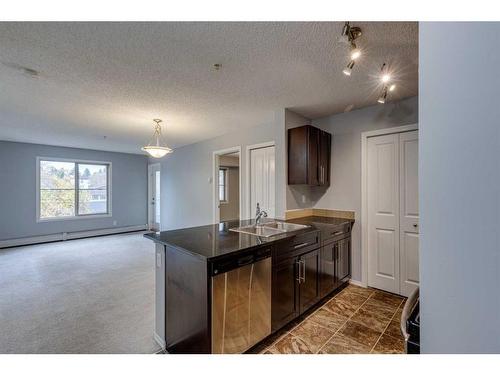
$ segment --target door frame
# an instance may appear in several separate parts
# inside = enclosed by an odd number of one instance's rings
[[[220,222],[220,211],[218,201],[219,198],[218,193],[218,184],[219,156],[232,153],[239,152],[239,190],[240,194],[239,201],[239,218],[242,219],[242,190],[243,192],[242,183],[242,157],[241,146],[235,146],[229,148],[213,151],[213,159],[212,166],[213,164],[212,177],[212,197],[213,219],[213,223],[215,224]]]
[[[153,167],[159,167],[160,173],[160,205],[161,203],[161,163],[151,163],[153,164],[148,164],[148,171],[147,178],[148,184],[147,213],[148,211],[147,223],[148,229],[151,230],[152,226],[151,227],[152,222],[152,220],[151,222],[153,212],[152,211],[152,207],[151,203],[152,199],[152,189],[151,176]],[[161,206],[160,208],[160,213],[161,211]],[[161,221],[160,223],[160,227],[161,225]]]
[[[250,174],[250,156],[252,150],[262,148],[271,147],[275,147],[275,158],[276,156],[276,145],[275,141],[267,141],[269,142],[264,142],[250,145],[246,146],[245,155],[245,182],[246,180],[245,189],[245,215],[243,216],[247,219],[252,219],[251,195],[250,192],[251,181]],[[277,201],[276,196],[276,185],[275,188],[275,206]],[[276,167],[275,169],[275,179],[276,177]],[[240,218],[241,216],[241,210],[240,212]]]
[[[367,287],[368,285],[368,206],[367,165],[367,150],[368,138],[384,135],[408,132],[418,130],[418,123],[390,128],[379,129],[371,131],[362,132],[361,135],[361,267],[362,273],[361,282],[362,286]]]

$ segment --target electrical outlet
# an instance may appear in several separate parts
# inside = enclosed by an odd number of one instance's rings
[[[306,203],[306,197],[303,193],[302,196],[302,203]]]
[[[113,222],[113,226],[116,226],[117,225],[117,221],[115,219]]]

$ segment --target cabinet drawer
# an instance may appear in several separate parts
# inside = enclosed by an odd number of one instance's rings
[[[322,233],[322,240],[323,244],[329,242],[338,240],[350,234],[351,230],[351,224],[352,223],[348,222],[347,223],[339,225],[333,226],[331,228],[323,229],[321,235]]]
[[[313,249],[319,246],[319,231],[314,231],[316,232],[311,232],[303,234],[300,234],[292,238],[291,248],[294,250],[303,249]]]
[[[274,263],[278,263],[285,259],[290,257],[299,255],[318,248],[320,245],[320,231],[315,231],[302,234],[299,234],[280,244],[275,247],[274,259]]]

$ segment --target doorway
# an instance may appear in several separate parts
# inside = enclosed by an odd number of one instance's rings
[[[247,201],[248,217],[252,218],[258,203],[262,211],[265,210],[270,218],[275,218],[276,213],[275,208],[275,144],[273,142],[269,143],[255,145],[247,147],[248,173],[248,180],[247,178],[248,188]]]
[[[216,223],[234,220],[239,220],[241,215],[241,167],[241,147],[235,147],[214,152],[214,222]]]
[[[367,285],[390,292],[406,296],[412,293],[419,285],[419,221],[418,198],[418,130],[403,131],[381,134],[375,134],[366,138],[363,178],[366,183],[363,196],[365,202],[362,218],[364,222],[363,243],[363,254],[367,260]]]
[[[158,163],[148,165],[148,225],[150,230],[156,231],[160,231],[161,209],[161,165]]]

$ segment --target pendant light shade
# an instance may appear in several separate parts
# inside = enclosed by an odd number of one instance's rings
[[[160,123],[163,121],[160,119],[152,119],[156,123],[153,137],[147,146],[142,147],[141,149],[146,152],[151,156],[155,158],[160,158],[164,156],[169,153],[173,152],[173,150],[166,146],[162,146],[161,139],[161,127]]]

